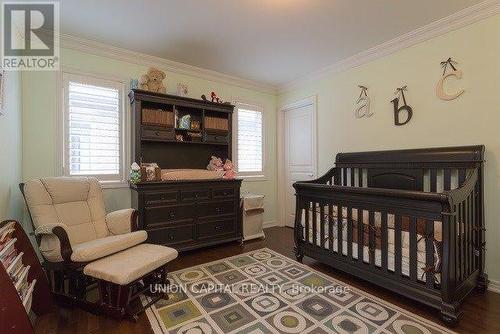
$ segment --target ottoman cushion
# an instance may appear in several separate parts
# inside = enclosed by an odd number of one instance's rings
[[[178,256],[178,252],[172,248],[158,245],[148,244],[141,244],[120,252],[95,261],[88,264],[84,267],[84,274],[102,280],[121,285],[126,285],[134,281],[164,265]]]

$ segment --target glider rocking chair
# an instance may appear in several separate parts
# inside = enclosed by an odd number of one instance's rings
[[[40,179],[34,179],[20,185],[30,216],[39,248],[44,260],[44,266],[55,298],[64,304],[77,305],[89,311],[121,318],[129,317],[137,320],[137,315],[164,296],[156,293],[145,306],[140,299],[141,295],[148,292],[151,284],[168,284],[166,266],[168,262],[176,258],[178,254],[176,250],[165,246],[146,244],[147,232],[137,228],[137,210],[129,209],[119,210],[106,214],[101,186],[97,179],[88,177],[48,177]],[[98,297],[96,298],[95,288],[98,288]]]

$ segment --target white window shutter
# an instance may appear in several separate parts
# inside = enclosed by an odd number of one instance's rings
[[[247,175],[253,174],[257,175],[262,174],[263,170],[263,114],[261,110],[249,108],[250,107],[238,108],[237,115],[237,164],[238,172]]]
[[[66,85],[67,92],[66,121],[66,167],[67,173],[71,176],[86,175],[99,177],[104,180],[115,180],[120,178],[121,170],[121,133],[122,129],[121,122],[122,107],[120,90],[114,85],[94,85],[69,78]]]

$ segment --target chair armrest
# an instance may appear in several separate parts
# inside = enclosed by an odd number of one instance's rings
[[[106,223],[109,231],[112,235],[116,235],[128,233],[132,232],[138,229],[137,226],[137,210],[133,209],[124,209],[111,212],[106,215]]]
[[[61,224],[45,224],[47,225],[40,226],[34,231],[35,235],[55,235],[59,239],[60,247],[60,252],[63,260],[67,262],[71,262],[71,256],[73,251],[71,245],[65,225]]]

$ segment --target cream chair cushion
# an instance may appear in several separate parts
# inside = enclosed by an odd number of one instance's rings
[[[142,244],[90,263],[84,267],[84,274],[99,279],[122,285],[128,284],[138,279],[171,261],[178,256],[178,252],[172,248],[158,245],[146,244]]]
[[[70,259],[75,262],[87,262],[95,260],[137,245],[143,242],[147,239],[147,231],[137,231],[135,232],[111,236],[81,243],[73,247],[73,252]]]
[[[74,245],[88,241],[108,236],[108,231],[105,220],[105,210],[101,187],[97,179],[84,177],[47,177],[47,178],[31,180],[25,184],[25,192],[26,200],[30,210],[35,228],[52,223],[59,223],[65,225],[71,245]]]
[[[47,177],[26,182],[24,188],[24,194],[36,230],[41,237],[40,250],[45,259],[52,262],[58,262],[63,261],[61,254],[59,238],[51,233],[54,226],[62,226],[67,234],[72,248],[74,252],[71,257],[72,261],[84,262],[108,255],[138,244],[148,238],[145,231],[130,234],[130,220],[133,210],[129,209],[121,210],[106,216],[102,191],[99,181],[95,178],[89,177]]]

